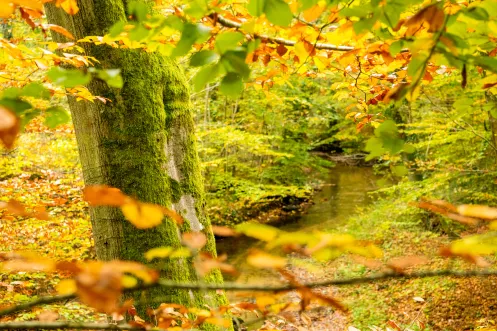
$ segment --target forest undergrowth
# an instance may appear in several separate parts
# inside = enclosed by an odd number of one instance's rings
[[[69,260],[87,260],[95,258],[86,203],[80,199],[83,185],[73,129],[69,124],[50,130],[39,121],[33,121],[24,132],[16,149],[3,152],[0,188],[3,199],[14,199],[34,208],[41,206],[46,208],[51,217],[49,221],[14,217],[2,211],[2,219],[11,221],[2,225],[0,251],[31,251],[44,257]],[[341,298],[351,309],[350,315],[334,312],[330,307],[316,307],[303,315],[289,314],[286,320],[268,321],[265,326],[285,330],[341,330],[351,325],[361,330],[375,326],[382,330],[386,327],[416,330],[457,330],[481,328],[494,325],[497,315],[494,306],[497,298],[494,290],[497,279],[493,277],[462,279],[448,277],[378,283],[337,288],[331,287],[319,290]],[[386,261],[408,254],[421,259],[416,268],[428,269],[463,268],[479,268],[465,262],[433,257],[438,255],[441,246],[466,234],[480,232],[479,228],[469,230],[449,220],[417,208],[411,203],[429,194],[435,195],[433,183],[439,183],[439,192],[450,192],[449,187],[457,187],[452,197],[464,197],[465,189],[472,189],[479,177],[485,183],[487,174],[471,175],[471,181],[455,172],[440,174],[435,178],[419,181],[402,180],[396,185],[372,193],[378,198],[371,206],[360,206],[355,217],[335,231],[374,242],[384,250],[383,262],[374,262],[346,256],[324,263],[308,261],[304,267],[293,267],[292,271],[303,281],[312,281],[363,276],[384,270]],[[1,279],[0,304],[22,303],[35,297],[54,293],[63,274],[21,273],[5,275]],[[88,320],[89,315],[98,320],[104,318],[74,300],[65,304],[54,305],[49,308],[64,318]],[[17,316],[22,320],[33,319],[38,313],[34,311]],[[488,195],[474,202],[490,201]],[[494,262],[490,256],[487,261]],[[381,164],[376,166],[381,171]]]

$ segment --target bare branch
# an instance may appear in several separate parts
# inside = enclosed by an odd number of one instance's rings
[[[264,41],[283,45],[288,46],[294,46],[296,43],[296,41],[289,40],[281,38],[271,37],[266,35],[258,34],[254,34],[253,37],[258,38]],[[354,50],[355,48],[351,46],[346,46],[329,44],[325,43],[316,43],[314,48],[319,49],[337,51],[345,52]],[[217,15],[216,18],[219,23],[224,26],[229,28],[233,28],[240,29],[242,26],[242,24],[233,21],[225,18],[221,15]]]

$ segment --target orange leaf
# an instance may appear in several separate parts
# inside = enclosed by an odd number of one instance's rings
[[[60,26],[52,24],[46,24],[42,25],[43,28],[54,31],[68,38],[73,40],[75,39],[73,35],[67,30],[64,28]]]
[[[201,232],[187,232],[182,235],[182,240],[185,245],[193,249],[200,249],[205,246],[206,242],[207,244],[207,239],[205,235]]]
[[[121,206],[129,202],[131,199],[122,193],[119,189],[107,186],[108,185],[94,185],[85,187],[83,191],[83,196],[84,200],[88,202],[92,206]]]
[[[304,11],[303,16],[306,21],[311,22],[319,18],[326,8],[326,6],[325,5],[317,4],[316,5]]]
[[[219,226],[213,225],[212,227],[212,231],[215,235],[222,236],[236,236],[239,234],[231,228],[224,226]]]
[[[163,207],[162,210],[163,214],[168,217],[169,217],[174,220],[177,224],[181,225],[184,221],[181,215],[170,209],[166,208]]]
[[[10,149],[13,147],[16,138],[19,132],[20,128],[20,122],[18,117],[10,110],[3,106],[0,106],[0,139],[7,148]]]
[[[65,0],[59,5],[70,15],[74,15],[78,13],[79,12],[79,8],[77,4],[76,0]]]

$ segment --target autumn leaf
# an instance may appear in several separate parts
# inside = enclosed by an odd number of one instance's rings
[[[78,13],[79,12],[79,8],[76,0],[64,0],[60,5],[64,10],[66,12],[70,15],[74,15]]]
[[[123,191],[116,188],[110,187],[106,185],[92,185],[84,188],[83,192],[83,196],[84,200],[88,202],[92,206],[121,206],[129,202],[131,199],[121,192]]]
[[[73,35],[69,31],[62,27],[57,25],[51,24],[44,24],[41,26],[45,29],[54,31],[72,40],[74,40],[75,39]]]
[[[277,269],[285,267],[287,263],[287,261],[285,258],[269,254],[258,250],[254,250],[248,255],[247,259],[247,263],[255,267],[260,268],[277,268]]]
[[[20,128],[20,122],[18,117],[10,110],[4,106],[0,106],[0,139],[7,149],[11,149],[14,145],[15,140],[19,132]]]
[[[303,14],[304,19],[308,22],[311,22],[315,20],[320,17],[326,8],[326,4],[324,3],[319,3],[314,6],[304,11]]]
[[[154,204],[138,202],[131,202],[121,206],[121,209],[126,219],[139,229],[146,229],[154,227],[162,223],[164,216],[162,209],[162,207]]]
[[[463,216],[466,216],[479,218],[487,220],[492,220],[497,219],[497,208],[494,208],[486,206],[480,205],[461,205],[457,207],[457,211]]]
[[[192,249],[200,249],[205,246],[206,242],[207,244],[207,239],[205,235],[201,232],[189,232],[182,234],[182,240],[183,244]]]
[[[428,32],[434,32],[439,31],[442,27],[444,23],[445,15],[443,9],[439,8],[438,4],[434,4],[426,7],[417,12],[417,13],[403,24],[409,28],[406,34],[409,36],[411,36],[418,31],[422,24],[426,22],[429,25]]]
[[[183,217],[174,211],[170,209],[163,207],[162,210],[165,216],[169,217],[173,220],[178,224],[180,225],[184,223],[184,221]]]
[[[212,227],[211,228],[213,233],[218,236],[226,236],[224,237],[231,236],[237,236],[238,234],[236,231],[231,228],[224,226],[212,225]]]
[[[0,18],[10,18],[10,17],[14,12],[15,8],[13,3],[10,2],[5,4],[0,5]]]

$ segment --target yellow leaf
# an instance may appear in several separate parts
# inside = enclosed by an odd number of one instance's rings
[[[140,229],[145,229],[154,227],[162,223],[164,216],[162,209],[160,206],[148,203],[132,202],[122,206],[121,209],[126,219],[132,223],[136,227]]]
[[[212,324],[226,328],[229,328],[231,325],[231,319],[225,318],[210,317],[205,320],[206,323]]]
[[[490,220],[497,219],[497,208],[494,208],[482,205],[461,205],[457,207],[457,209],[458,213],[464,216],[474,217],[484,219]]]
[[[314,6],[304,11],[303,16],[306,21],[311,22],[319,18],[326,8],[326,4],[320,3],[319,3]]]
[[[167,246],[163,247],[159,247],[151,249],[145,253],[145,258],[149,261],[155,258],[165,258],[170,256],[170,254],[175,250],[171,247]]]
[[[282,257],[276,256],[260,251],[253,251],[247,258],[247,263],[253,266],[260,268],[282,268],[286,266],[287,260]]]
[[[121,279],[121,283],[124,288],[130,288],[135,287],[138,283],[137,279],[133,277],[127,275],[123,275]]]
[[[65,0],[65,1],[61,3],[61,6],[68,14],[73,15],[77,14],[79,12],[79,8],[76,0]]]
[[[309,51],[308,53],[305,46],[305,43],[301,41],[300,41],[296,43],[294,47],[294,52],[297,56],[299,59],[300,63],[302,63],[306,60],[309,55]]]
[[[14,12],[14,7],[12,3],[6,3],[8,4],[4,4],[0,5],[0,18],[9,18]]]
[[[280,230],[271,226],[257,223],[246,222],[236,226],[236,231],[237,231],[250,237],[265,241],[271,241],[275,239],[281,232]]]
[[[256,298],[256,302],[260,310],[265,310],[265,307],[276,303],[276,298],[272,296],[259,296]]]
[[[74,279],[63,279],[58,283],[56,287],[57,291],[60,295],[66,295],[75,293],[77,289],[77,285]]]

